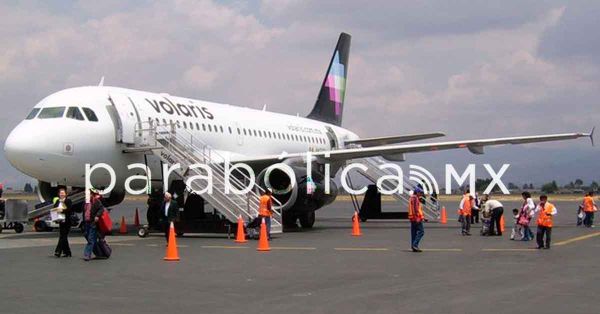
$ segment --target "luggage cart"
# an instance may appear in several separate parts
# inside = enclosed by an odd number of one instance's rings
[[[28,207],[28,203],[24,200],[15,200],[10,199],[6,200],[0,200],[0,233],[4,229],[13,229],[17,233],[22,233],[24,230],[24,225],[27,221]]]

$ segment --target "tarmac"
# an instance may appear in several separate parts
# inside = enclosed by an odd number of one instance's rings
[[[180,262],[164,262],[165,241],[161,233],[139,239],[131,227],[129,234],[107,237],[114,253],[110,259],[85,262],[81,259],[84,241],[79,232],[72,232],[70,239],[74,257],[56,259],[52,254],[58,233],[33,233],[29,225],[25,234],[5,230],[0,236],[0,313],[7,313],[250,313],[455,313],[599,313],[600,302],[596,295],[600,284],[600,230],[575,227],[576,202],[555,202],[559,211],[553,232],[553,247],[549,250],[536,250],[534,242],[509,241],[512,218],[505,216],[507,227],[503,237],[482,237],[478,235],[480,225],[473,225],[471,237],[462,237],[454,210],[449,210],[449,224],[426,223],[422,254],[409,252],[409,224],[405,221],[370,220],[360,225],[364,236],[351,237],[351,202],[338,201],[318,211],[315,227],[307,231],[288,232],[275,236],[269,252],[256,252],[257,240],[238,245],[225,236],[187,235],[178,239]],[[113,220],[118,221],[123,214],[131,224],[137,206],[144,221],[143,202],[126,201],[112,211]],[[518,206],[518,202],[505,202],[505,213]],[[392,210],[401,205],[385,202],[383,210]],[[452,209],[457,204],[443,204]]]

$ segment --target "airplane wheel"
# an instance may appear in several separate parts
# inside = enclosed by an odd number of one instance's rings
[[[283,224],[284,228],[289,229],[294,229],[298,228],[297,223],[298,218],[294,215],[290,214],[284,214],[283,217]]]
[[[315,220],[315,212],[313,211],[309,211],[300,216],[300,223],[303,228],[309,229],[313,227]]]
[[[19,223],[15,223],[14,228],[15,232],[18,233],[22,233],[24,230],[24,228],[23,224]]]
[[[145,228],[140,228],[137,233],[139,237],[144,238],[148,235],[148,230]]]
[[[184,232],[176,232],[176,236],[178,237],[182,237],[184,234]]]

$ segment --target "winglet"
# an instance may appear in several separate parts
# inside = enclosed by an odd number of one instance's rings
[[[100,82],[98,84],[99,88],[100,87],[104,86],[104,76],[102,76]]]
[[[593,127],[589,135],[592,145],[593,147],[594,145],[594,135],[595,127]]]

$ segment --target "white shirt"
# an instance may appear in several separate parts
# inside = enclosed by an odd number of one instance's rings
[[[168,217],[168,212],[170,205],[170,201],[165,203],[165,207],[164,211],[165,209],[164,216],[167,217]]]
[[[490,211],[497,208],[503,207],[503,204],[500,202],[494,199],[489,199],[491,200],[487,200],[484,205],[484,210],[486,211]]]

